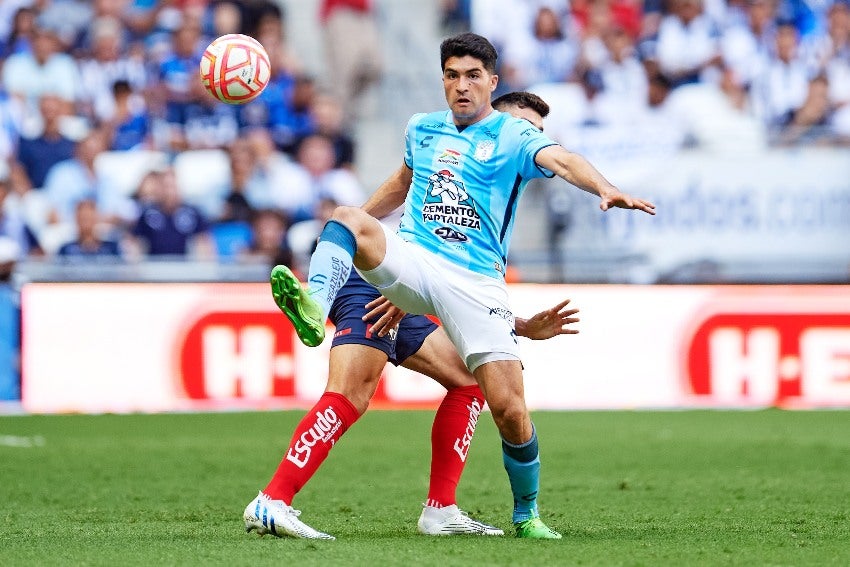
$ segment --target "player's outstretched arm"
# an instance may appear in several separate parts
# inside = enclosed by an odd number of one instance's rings
[[[601,197],[600,208],[605,211],[612,207],[641,210],[649,214],[655,215],[655,205],[643,199],[637,198],[622,192],[608,181],[590,162],[580,155],[569,151],[558,145],[553,145],[542,149],[538,153],[535,160],[538,165],[551,171],[568,182],[583,190]]]
[[[403,204],[411,185],[413,172],[404,162],[388,179],[384,181],[361,207],[366,212],[376,218],[381,218],[387,216]]]
[[[534,315],[529,319],[515,318],[515,330],[517,335],[526,337],[535,340],[542,340],[565,334],[575,334],[580,333],[578,329],[567,327],[581,320],[575,317],[579,310],[574,308],[566,308],[571,300],[567,299],[557,305]]]

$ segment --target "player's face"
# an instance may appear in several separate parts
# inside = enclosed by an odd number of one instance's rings
[[[529,108],[521,108],[517,106],[510,106],[504,110],[516,118],[525,120],[529,122],[539,130],[543,132],[543,118],[539,113]]]
[[[445,61],[443,76],[445,96],[453,115],[455,123],[459,125],[466,125],[474,123],[486,116],[492,108],[490,104],[491,94],[495,89],[498,82],[498,76],[490,73],[485,69],[482,62],[476,58],[467,55],[462,57],[451,57]]]

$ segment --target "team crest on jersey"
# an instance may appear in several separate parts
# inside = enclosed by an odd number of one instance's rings
[[[493,154],[495,147],[495,142],[492,140],[484,140],[477,143],[474,154],[475,159],[481,162],[487,161]]]
[[[437,162],[444,164],[451,165],[459,165],[461,156],[460,152],[450,148],[446,148],[441,155],[437,158]]]
[[[454,225],[456,227],[480,230],[480,217],[472,200],[465,189],[462,181],[456,178],[450,170],[441,170],[430,175],[428,179],[429,183],[426,192],[422,210],[423,221]],[[466,238],[463,234],[463,238],[455,241],[465,241]]]

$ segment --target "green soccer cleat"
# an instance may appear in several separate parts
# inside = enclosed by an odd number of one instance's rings
[[[561,539],[562,535],[545,525],[543,521],[539,517],[527,520],[514,524],[516,528],[516,537],[520,538],[539,539]]]
[[[312,347],[318,346],[323,342],[325,335],[325,327],[321,309],[302,286],[296,276],[285,265],[277,265],[271,270],[270,282],[274,299],[279,308],[290,320],[294,326],[298,336],[305,345]]]

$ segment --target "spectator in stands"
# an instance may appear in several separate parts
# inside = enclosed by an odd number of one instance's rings
[[[32,44],[36,22],[36,11],[31,7],[27,6],[23,6],[16,11],[12,22],[12,26],[9,36],[4,40],[0,40],[0,59],[3,59],[13,54],[17,53],[32,52]]]
[[[209,4],[208,3],[206,16],[204,22],[204,30],[206,35],[212,38],[216,38],[228,34],[241,33],[243,24],[243,10],[240,4],[230,0],[220,0]]]
[[[114,17],[103,17],[93,22],[89,31],[91,39],[91,56],[80,61],[80,69],[84,87],[83,97],[87,114],[98,122],[112,119],[116,110],[116,103],[112,86],[118,81],[126,82],[134,92],[143,92],[146,86],[146,71],[143,60],[129,56],[125,43],[126,32],[120,20]]]
[[[314,133],[316,128],[311,110],[313,102],[317,95],[315,80],[307,75],[300,75],[295,78],[292,88],[291,95],[288,105],[278,105],[272,108],[273,113],[270,117],[270,128],[277,147],[282,151],[294,157],[299,140]]]
[[[32,8],[33,0],[5,0],[0,3],[0,43],[7,41],[13,30],[13,23],[15,14],[22,8]]]
[[[784,127],[790,123],[796,111],[802,107],[808,96],[811,73],[799,49],[799,33],[792,22],[785,21],[778,24],[775,41],[775,53],[768,61],[762,74],[757,78],[753,87],[754,105],[756,112],[769,127],[776,129]]]
[[[349,170],[334,167],[335,155],[333,141],[322,135],[313,135],[304,139],[298,149],[296,165],[284,186],[271,186],[276,207],[284,210],[293,222],[313,218],[315,208],[320,199],[330,198],[344,205],[360,205],[364,198],[364,192],[355,175]]]
[[[593,103],[595,117],[602,123],[624,123],[642,116],[647,109],[648,91],[648,82],[645,69],[638,59],[633,38],[621,27],[615,25],[608,29],[603,36],[607,57],[597,70],[602,90],[596,97]]]
[[[123,5],[122,18],[133,40],[148,39],[153,44],[159,43],[159,37],[173,32],[180,24],[182,17],[179,5],[175,2],[155,0],[129,0]]]
[[[284,23],[285,16],[280,4],[281,3],[270,0],[251,0],[247,2],[241,2],[243,13],[241,33],[257,38],[273,35],[279,37],[283,37],[285,33]]]
[[[452,36],[470,30],[471,16],[471,6],[472,0],[440,0],[440,25],[441,35],[446,36]]]
[[[762,72],[770,57],[775,43],[776,27],[775,22],[776,0],[747,0],[745,8],[746,20],[724,31],[720,44],[724,65],[732,74],[727,79],[745,89],[749,88],[755,78]]]
[[[230,169],[230,189],[224,199],[224,207],[218,222],[231,222],[235,221],[247,223],[252,217],[254,210],[249,200],[249,195],[252,183],[263,182],[255,178],[256,159],[252,149],[250,141],[244,138],[239,138],[232,143],[228,149]],[[265,189],[259,188],[260,193]]]
[[[244,132],[260,128],[269,129],[272,133],[278,146],[282,148],[290,148],[294,145],[298,132],[293,130],[292,114],[296,111],[292,110],[292,104],[296,81],[295,74],[296,64],[281,38],[268,38],[263,44],[269,54],[271,67],[271,74],[269,82],[258,98],[237,108],[240,130]]]
[[[8,212],[19,217],[31,232],[35,242],[41,243],[44,230],[52,223],[57,221],[53,208],[45,192],[34,189],[30,180],[20,163],[12,161],[9,165],[8,184],[11,191],[4,205]]]
[[[813,52],[815,56],[815,64],[822,69],[827,67],[832,60],[839,59],[850,60],[850,0],[835,0],[830,6],[827,13],[827,33],[813,40]]]
[[[66,261],[78,262],[83,261],[117,261],[121,259],[121,254],[118,242],[101,238],[99,231],[99,215],[96,202],[91,199],[83,199],[77,203],[75,213],[76,229],[77,233],[75,239],[62,245],[56,254]]]
[[[165,97],[166,115],[165,119],[169,128],[168,150],[175,151],[225,146],[238,136],[238,126],[234,109],[228,105],[216,102],[205,90],[198,76],[201,53],[206,46],[206,39],[202,36],[200,23],[187,19],[173,35],[173,51],[161,64],[159,70],[160,83]]]
[[[717,75],[721,59],[719,48],[719,31],[709,18],[703,13],[703,0],[672,0],[672,12],[663,18],[659,28],[655,54],[659,70],[671,83],[674,89],[682,85],[708,81],[718,78],[710,76],[713,69]]]
[[[110,224],[119,226],[128,222],[133,218],[135,210],[129,199],[117,194],[99,176],[95,166],[96,157],[105,150],[107,142],[105,132],[93,129],[76,147],[74,157],[55,164],[47,173],[43,189],[56,211],[60,222],[69,223],[73,222],[76,205],[82,199],[95,199],[99,209],[104,215],[103,220]]]
[[[580,46],[576,40],[568,35],[554,11],[546,5],[538,9],[535,15],[531,30],[525,32],[521,29],[509,37],[504,52],[503,74],[509,88],[515,90],[523,90],[535,84],[551,82],[562,82],[573,79]]]
[[[61,51],[71,54],[79,54],[83,39],[88,26],[95,18],[95,11],[93,7],[100,3],[87,0],[35,0],[34,5],[38,12],[37,21],[39,25],[55,31]]]
[[[805,99],[799,107],[793,110],[778,139],[779,144],[794,144],[802,142],[813,143],[828,140],[830,135],[827,128],[830,114],[829,89],[827,78],[823,75],[818,75],[810,81]]]
[[[34,110],[40,97],[46,93],[56,94],[66,101],[76,102],[79,98],[81,91],[81,80],[76,62],[71,56],[61,52],[59,40],[55,31],[44,27],[36,27],[33,31],[32,51],[13,54],[5,61],[2,71],[3,85],[9,94],[26,102],[29,107]]]
[[[19,145],[20,137],[20,127],[22,120],[22,106],[19,101],[13,99],[8,96],[0,84],[0,162],[7,162],[14,161],[16,151]]]
[[[198,208],[183,202],[173,170],[170,169],[155,175],[156,182],[146,189],[151,192],[152,203],[145,205],[142,209],[135,225],[131,230],[130,246],[148,256],[166,256],[185,257],[190,256],[203,259],[210,259],[214,257],[214,246],[208,232],[208,223]]]
[[[73,157],[76,142],[63,134],[62,123],[64,117],[71,113],[72,109],[68,102],[55,94],[45,93],[40,97],[39,104],[40,113],[43,126],[41,134],[34,138],[21,138],[18,153],[18,159],[35,188],[40,188],[44,186],[47,173],[55,164]]]
[[[835,0],[829,8],[827,14],[827,33],[813,41],[814,64],[826,77],[828,85],[828,97],[831,115],[828,123],[836,143],[847,144],[850,140],[850,0]]]
[[[8,202],[11,194],[11,187],[8,179],[4,178],[0,180],[0,237],[8,238],[14,242],[20,255],[25,256],[31,253],[36,254],[40,254],[40,248],[35,236],[23,219],[17,207],[10,206]]]
[[[332,141],[335,153],[334,168],[354,169],[354,141],[345,128],[343,110],[340,104],[332,96],[325,94],[319,94],[314,98],[311,108],[311,112],[315,127],[315,133],[323,135]]]
[[[585,31],[593,25],[592,20],[600,20],[599,12],[605,13],[601,19],[611,23],[605,25],[606,30],[609,25],[615,25],[627,31],[633,38],[637,38],[640,32],[642,8],[639,1],[634,0],[609,0],[602,2],[591,0],[573,0],[568,3],[571,19],[574,23],[576,29],[581,33],[583,37],[587,37]],[[550,5],[558,3],[549,2]]]
[[[362,113],[362,96],[368,88],[375,84],[381,79],[383,71],[383,51],[374,8],[372,0],[322,0],[320,10],[320,20],[324,35],[324,43],[331,79],[330,86],[335,97],[342,104],[346,123],[350,123]]]
[[[292,255],[286,243],[286,236],[289,225],[288,220],[284,214],[274,209],[259,209],[252,215],[251,226],[252,239],[249,248],[245,250],[241,257],[242,262],[253,263],[263,263],[270,267],[279,264],[291,265]]]
[[[133,90],[129,83],[124,80],[118,80],[112,86],[112,92],[115,107],[112,116],[102,124],[109,135],[109,149],[115,151],[123,151],[144,148],[150,145],[150,137],[152,117],[149,113],[143,96]]]

